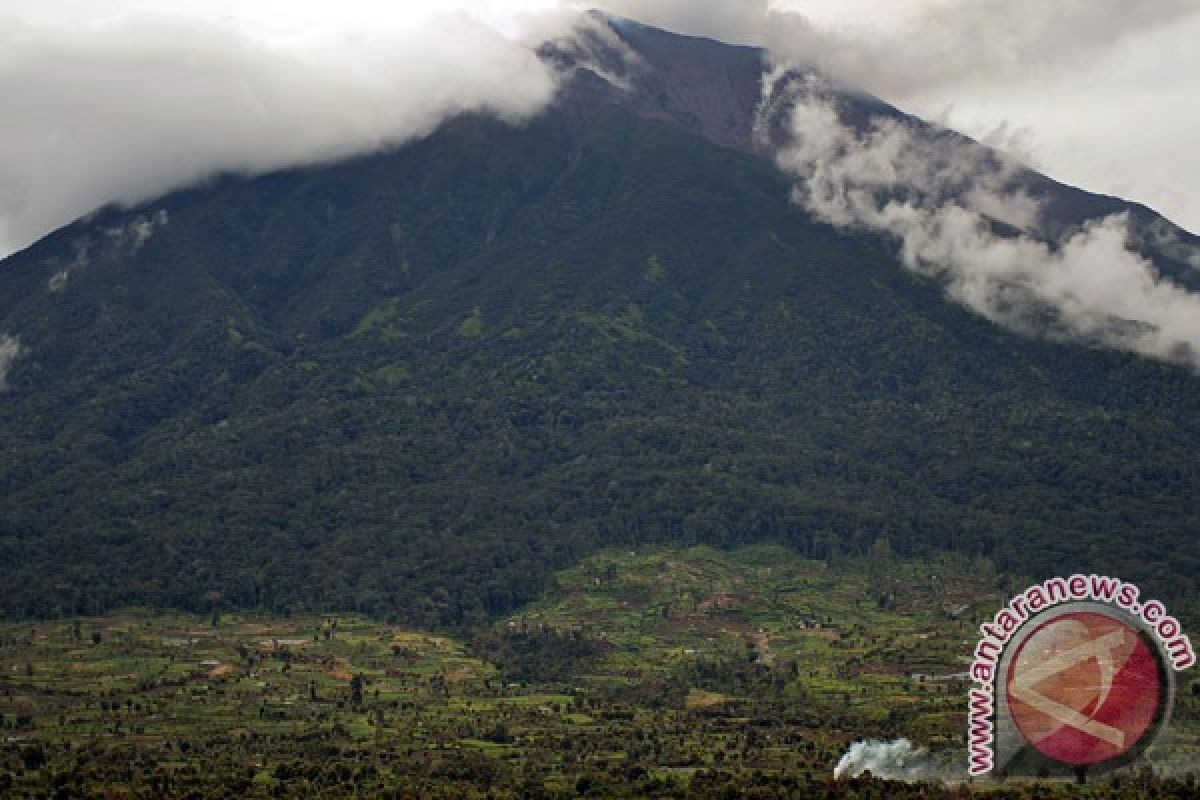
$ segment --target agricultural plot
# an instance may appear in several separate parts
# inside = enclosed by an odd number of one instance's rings
[[[208,617],[134,611],[103,617],[0,627],[0,789],[5,796],[340,797],[708,796],[728,791],[756,796],[810,796],[830,789],[832,767],[849,744],[861,738],[913,738],[952,772],[963,744],[964,667],[976,622],[1004,599],[986,565],[951,562],[906,564],[881,551],[866,561],[829,564],[802,560],[782,548],[760,547],[731,552],[704,549],[601,553],[558,575],[554,591],[488,630],[449,635],[407,630],[354,614],[271,619],[217,612]],[[1183,690],[1172,753],[1196,753],[1196,700]],[[857,781],[856,791],[896,794],[953,790]]]

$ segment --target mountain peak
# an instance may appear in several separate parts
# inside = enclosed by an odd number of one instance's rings
[[[549,42],[540,49],[541,56],[560,69],[573,73],[559,99],[564,107],[585,111],[598,103],[617,103],[640,117],[675,124],[718,145],[746,152],[757,152],[753,132],[755,114],[761,94],[762,79],[767,67],[766,54],[761,48],[732,45],[711,39],[677,34],[600,12],[591,12],[592,25],[586,26],[573,38]]]
[[[772,95],[768,118],[761,120],[766,80],[774,66],[766,49],[676,33],[595,10],[574,36],[545,43],[538,53],[568,76],[558,99],[558,107],[575,115],[591,116],[599,108],[615,105],[640,118],[675,126],[719,146],[766,158],[774,158],[789,136],[784,118],[791,106]],[[1079,189],[1015,164],[1013,190],[1022,190],[1041,204],[1040,234],[1051,240],[1081,229],[1089,223],[1120,214],[1129,214],[1134,245],[1174,280],[1193,289],[1200,289],[1200,272],[1193,263],[1200,239],[1143,205]],[[973,150],[984,160],[1008,161],[1007,157],[962,135],[909,115],[862,89],[832,85],[822,79],[827,96],[836,106],[842,122],[861,133],[870,130],[880,118],[910,125],[918,136]],[[815,67],[794,67],[792,75],[821,77]],[[789,82],[777,79],[772,94]],[[758,134],[761,124],[767,133],[765,143]]]

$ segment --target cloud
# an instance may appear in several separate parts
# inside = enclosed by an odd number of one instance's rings
[[[39,19],[34,15],[0,11],[0,106],[6,123],[0,127],[0,243],[22,244],[109,201],[135,202],[223,171],[259,172],[340,158],[399,144],[432,131],[448,114],[483,109],[514,121],[539,111],[554,96],[556,77],[527,44],[466,13],[431,14],[407,26],[284,36],[245,28],[228,19],[148,12],[136,8],[114,16]]]
[[[764,0],[642,0],[597,0],[593,6],[609,13],[633,19],[645,24],[689,35],[702,36],[737,44],[764,46],[768,44],[771,18],[771,4]],[[789,18],[802,19],[800,14],[788,14]]]
[[[1123,214],[1096,221],[1056,242],[1039,239],[1039,206],[1014,183],[1015,163],[953,135],[933,133],[896,119],[874,119],[864,129],[845,122],[835,101],[820,80],[794,72],[778,71],[764,89],[761,129],[768,128],[771,115],[779,115],[788,137],[776,155],[780,167],[796,180],[792,199],[818,219],[832,225],[883,234],[894,240],[903,263],[910,269],[942,281],[951,298],[1002,326],[1026,333],[1082,341],[1200,368],[1200,297],[1158,275],[1153,265],[1128,247],[1128,221]]]
[[[1200,248],[1181,240],[1179,235],[1174,228],[1159,218],[1151,224],[1147,233],[1150,241],[1161,254],[1187,265],[1196,270],[1200,270]]]
[[[1200,52],[1193,44],[1200,35],[1200,4],[1190,0],[1161,0],[1134,4],[1118,0],[744,0],[606,0],[601,7],[674,30],[769,47],[777,63],[812,65],[839,85],[867,90],[911,113],[937,120],[982,140],[1006,124],[1021,133],[1018,154],[1060,180],[1103,193],[1117,195],[1151,205],[1192,230],[1200,231],[1200,196],[1189,190],[1200,178],[1195,142],[1200,132],[1200,115],[1195,102]]]
[[[170,217],[168,210],[160,209],[150,214],[137,214],[123,224],[106,228],[94,235],[87,234],[73,238],[71,245],[73,254],[69,261],[54,257],[47,263],[58,267],[47,281],[46,286],[50,292],[58,293],[64,290],[74,275],[90,267],[95,260],[113,260],[134,256],[157,231],[169,223]]]
[[[537,112],[553,95],[559,78],[533,55],[533,44],[569,31],[578,11],[593,6],[677,31],[770,47],[780,62],[814,64],[838,82],[865,88],[916,113],[935,116],[947,109],[977,137],[998,128],[997,107],[1012,113],[1016,129],[1033,128],[1045,166],[1058,176],[1200,217],[1188,175],[1200,176],[1193,145],[1200,115],[1192,111],[1196,72],[1191,19],[1200,33],[1200,6],[1189,0],[1129,4],[1121,0],[714,0],[344,0],[334,4],[317,0],[7,0],[0,11],[0,256],[105,203],[140,201],[227,170],[251,173],[325,161],[403,143],[432,131],[447,116],[463,110],[488,110],[517,121]],[[1070,104],[1074,83],[1062,83],[1052,104],[1036,105],[1055,77],[1072,74],[1103,85],[1104,96]],[[1135,101],[1144,125],[1107,124]],[[1182,54],[1151,68],[1144,65],[1148,54]],[[1112,53],[1137,53],[1139,58],[1112,67]],[[1110,64],[1101,82],[1095,64]],[[1138,79],[1118,83],[1111,71]]]
[[[1123,42],[1200,14],[1193,0],[1163,0],[1131,6],[1126,0],[914,0],[904,3],[867,0],[740,0],[597,0],[596,7],[678,32],[767,47],[778,61],[815,66],[833,81],[881,94],[894,102],[950,86],[981,85],[1046,76],[1046,72],[1079,64]]]
[[[1037,77],[1043,79],[1050,71],[1079,64],[1121,43],[1196,15],[1200,9],[1190,0],[1161,0],[1133,5],[1123,0],[978,0],[911,4],[908,13],[885,28],[862,22],[822,27],[794,9],[806,8],[803,0],[775,4],[769,14],[766,41],[779,59],[819,66],[827,77],[881,94],[894,102],[947,87],[977,86]]]
[[[8,334],[0,334],[0,392],[8,391],[7,377],[14,361],[25,352],[21,346],[19,338]]]

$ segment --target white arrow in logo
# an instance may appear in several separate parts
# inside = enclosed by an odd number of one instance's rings
[[[1127,631],[1122,627],[1107,634],[1085,641],[1034,666],[1022,669],[1019,658],[1016,673],[1009,685],[1009,695],[1059,723],[1057,727],[1043,730],[1029,740],[1035,743],[1057,732],[1064,725],[1074,728],[1110,744],[1120,750],[1124,748],[1125,736],[1124,732],[1086,716],[1078,710],[1042,694],[1036,687],[1040,683],[1086,661],[1095,660],[1100,670],[1101,682],[1099,687],[1077,687],[1081,689],[1098,688],[1098,699],[1094,706],[1096,712],[1102,708],[1111,690],[1116,673],[1128,658]],[[1078,640],[1090,636],[1086,626],[1074,620],[1062,622],[1033,636],[1034,640],[1044,633],[1059,642],[1068,637]],[[1030,652],[1030,641],[1026,646],[1024,655]]]

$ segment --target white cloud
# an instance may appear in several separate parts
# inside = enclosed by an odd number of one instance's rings
[[[1200,135],[1200,108],[1195,101],[1200,85],[1200,4],[1191,0],[1052,0],[605,0],[600,6],[675,30],[770,47],[779,62],[813,64],[833,79],[874,93],[910,113],[939,120],[973,137],[984,138],[1005,124],[1023,134],[1019,153],[1056,178],[1095,191],[1146,203],[1194,232],[1200,230],[1200,157],[1194,145]]]
[[[934,137],[895,119],[875,119],[865,132],[844,123],[831,95],[817,82],[780,71],[775,78],[787,85],[765,88],[763,115],[782,114],[791,137],[778,153],[779,166],[795,178],[794,200],[817,218],[832,225],[864,229],[895,238],[901,258],[910,269],[940,279],[958,302],[1000,324],[1024,332],[1080,340],[1200,368],[1200,297],[1159,276],[1153,265],[1127,247],[1127,220],[1122,214],[1095,222],[1056,243],[1043,242],[1035,235],[1038,206],[1011,183],[1017,166],[951,136]]]
[[[1067,182],[1145,202],[1200,231],[1200,156],[1193,145],[1200,133],[1200,111],[1194,102],[1200,73],[1200,5],[1190,0],[1162,0],[1133,4],[1120,0],[431,0],[105,0],[6,0],[0,12],[0,255],[108,201],[144,199],[224,169],[257,172],[357,153],[420,136],[457,109],[487,108],[517,119],[538,110],[554,92],[555,78],[532,56],[530,42],[567,30],[568,12],[594,6],[675,30],[772,47],[781,60],[809,60],[834,77],[866,88],[918,115],[939,118],[970,135],[983,138],[1006,122],[1023,133],[1022,154],[1036,153],[1038,167]]]
[[[19,357],[25,352],[21,346],[19,338],[8,334],[0,334],[0,393],[8,390],[7,378],[12,365],[15,361]]]
[[[536,112],[553,96],[557,79],[526,44],[471,15],[460,13],[433,15],[375,28],[265,31],[242,20],[146,11],[131,2],[123,14],[95,13],[78,18],[0,10],[0,106],[6,123],[0,127],[0,243],[21,244],[109,201],[137,201],[222,171],[256,172],[337,158],[397,144],[432,131],[447,115],[464,110],[488,110],[515,121]]]
[[[945,87],[972,87],[1023,80],[1084,63],[1121,43],[1180,22],[1200,11],[1191,0],[1156,0],[1132,6],[1125,0],[963,0],[908,3],[907,13],[894,15],[886,27],[844,18],[838,26],[819,26],[800,13],[809,3],[797,0],[775,4],[768,40],[776,54],[790,61],[817,63],[827,75],[899,101]]]

